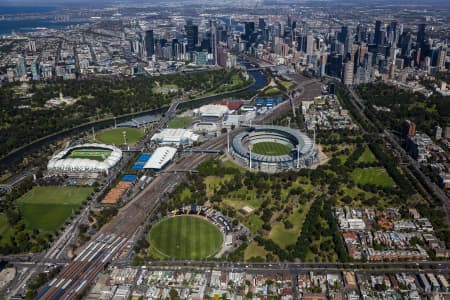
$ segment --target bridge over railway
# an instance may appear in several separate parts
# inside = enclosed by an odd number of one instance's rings
[[[164,170],[157,172],[160,173],[197,173],[200,171],[193,169],[171,169],[169,170]]]
[[[7,184],[0,184],[0,190],[3,190],[7,192],[8,193],[10,193],[12,190],[12,186]]]
[[[205,153],[218,154],[222,151],[220,149],[216,149],[198,148],[193,148],[191,149],[185,149],[181,150],[182,152],[193,153]]]

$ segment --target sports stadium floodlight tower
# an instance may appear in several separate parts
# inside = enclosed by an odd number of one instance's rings
[[[127,135],[126,131],[123,131],[122,133],[124,141],[124,144],[127,145]]]
[[[253,145],[250,144],[249,147],[249,169],[253,168],[252,167],[252,149]]]

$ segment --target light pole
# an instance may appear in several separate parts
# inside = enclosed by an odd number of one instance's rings
[[[126,131],[123,131],[122,133],[124,141],[124,144],[127,145],[127,139],[126,135],[127,135]]]
[[[252,169],[252,149],[253,145],[249,145],[249,169]]]
[[[227,151],[229,154],[230,150],[230,142],[229,131],[227,128]]]

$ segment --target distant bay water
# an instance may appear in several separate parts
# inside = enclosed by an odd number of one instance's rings
[[[11,20],[0,20],[0,35],[11,34],[13,31],[17,33],[33,32],[34,31],[39,30],[39,28],[58,29],[79,24],[81,24],[80,22],[64,21],[56,21],[52,18],[39,17],[35,18],[19,19],[19,15],[24,14],[35,14],[57,12],[62,8],[50,6],[0,6],[0,15],[16,15],[17,19]]]

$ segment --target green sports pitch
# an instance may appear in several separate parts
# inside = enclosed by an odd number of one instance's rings
[[[59,229],[64,223],[80,206],[83,201],[87,199],[89,195],[93,192],[93,188],[89,187],[69,187],[47,186],[38,186],[33,188],[28,192],[18,199],[17,203],[20,211],[23,216],[26,227],[30,229],[38,229],[47,232],[53,232]]]
[[[108,157],[109,157],[112,151],[113,150],[101,149],[89,148],[86,148],[82,149],[76,149],[72,151],[71,152],[68,157],[72,158],[76,158],[89,159],[99,161],[103,161]]]
[[[140,129],[132,128],[114,128],[116,129],[111,129],[103,131],[98,134],[97,138],[100,142],[111,145],[124,145],[124,131],[126,135],[126,140],[127,144],[132,145],[136,143],[144,135],[144,131]]]
[[[260,142],[253,145],[252,153],[253,152],[261,155],[274,156],[287,155],[291,153],[291,148],[288,146],[280,143],[274,142]]]
[[[212,256],[219,251],[222,246],[223,240],[223,236],[219,229],[214,225],[203,219],[198,217],[186,216],[177,216],[165,219],[153,226],[148,236],[148,240],[151,247],[157,255],[162,256],[167,259],[203,259]]]

